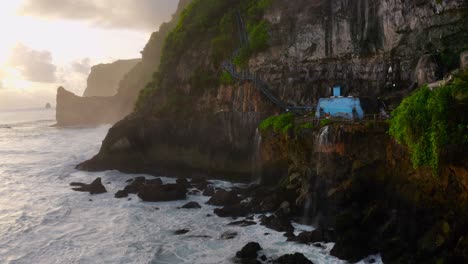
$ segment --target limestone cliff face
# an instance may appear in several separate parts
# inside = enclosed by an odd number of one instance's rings
[[[445,54],[458,54],[467,43],[467,6],[464,0],[437,1],[433,0],[405,1],[399,0],[353,1],[347,0],[273,0],[263,18],[269,21],[269,48],[264,52],[253,56],[249,62],[249,68],[268,84],[277,96],[291,105],[313,105],[320,96],[328,96],[330,85],[343,85],[346,94],[387,98],[389,103],[398,103],[415,81],[415,73],[420,57],[426,53],[439,52],[439,77],[452,66],[448,63],[442,64]],[[212,31],[206,31],[184,32],[193,36],[184,49],[174,51],[168,46],[166,51],[171,55],[156,78],[158,85],[156,90],[132,115],[118,123],[111,129],[98,155],[89,161],[82,164],[78,168],[89,170],[118,169],[125,171],[158,172],[164,171],[193,171],[218,176],[235,175],[245,180],[250,180],[250,164],[253,156],[255,128],[264,117],[279,112],[250,82],[238,82],[232,85],[213,84],[203,73],[210,72],[221,74],[220,65],[214,65],[210,59]],[[209,80],[197,86],[198,79]],[[125,148],[118,147],[120,142],[126,142]]]
[[[101,64],[93,66],[87,80],[87,87],[83,93],[83,97],[93,97],[112,96],[116,94],[118,90],[120,81],[122,80],[127,73],[141,61],[140,59],[133,59],[131,60],[119,60],[112,63],[106,64]]]
[[[419,1],[383,0],[372,1],[368,0],[301,0],[299,1],[273,1],[273,5],[266,14],[266,18],[271,24],[271,48],[250,61],[250,67],[256,70],[278,93],[285,100],[295,104],[314,104],[319,97],[330,95],[329,87],[340,84],[347,94],[359,96],[382,97],[395,95],[399,91],[404,91],[415,82],[415,69],[421,56],[426,53],[440,53],[439,62],[452,54],[456,60],[459,53],[468,48],[466,28],[468,24],[467,5],[466,1],[456,0],[441,1],[423,0]],[[447,69],[441,69],[437,72],[439,79]]]
[[[188,0],[181,0],[177,10],[170,21],[161,25],[159,31],[152,34],[142,53],[142,59],[138,61],[134,60],[126,62],[119,62],[115,65],[108,65],[115,70],[114,66],[120,68],[130,68],[124,76],[117,81],[112,78],[112,80],[105,78],[108,74],[105,69],[103,75],[97,71],[88,81],[89,85],[91,81],[93,87],[96,79],[111,83],[118,82],[118,88],[115,95],[111,96],[93,97],[86,97],[72,96],[60,89],[57,95],[57,105],[61,105],[57,110],[57,121],[59,126],[64,125],[88,125],[113,124],[131,113],[134,109],[135,103],[141,90],[151,81],[153,73],[157,71],[160,62],[161,52],[166,36],[176,25],[181,12],[190,1]],[[85,96],[96,93],[90,91],[97,89],[91,89]],[[100,69],[108,67],[106,66],[99,66]],[[76,109],[74,106],[80,106]],[[129,67],[133,64],[135,66]]]

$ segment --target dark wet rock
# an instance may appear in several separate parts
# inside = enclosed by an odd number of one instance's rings
[[[114,197],[117,198],[121,198],[128,197],[129,194],[124,190],[119,190],[119,191],[115,193]]]
[[[130,194],[137,194],[142,186],[147,183],[145,177],[137,177],[133,179],[130,184],[125,187],[124,190],[125,191]]]
[[[126,179],[126,183],[129,183],[135,180],[132,178],[127,180]]]
[[[138,195],[143,201],[149,201],[153,202],[166,201],[182,200],[186,199],[186,190],[183,186],[176,184],[169,184],[165,185],[155,184],[143,184],[140,188]]]
[[[258,224],[257,223],[253,221],[243,220],[239,220],[241,221],[235,221],[228,224],[230,226],[239,226],[243,227],[250,226]]]
[[[89,199],[90,202],[94,200],[90,199]]]
[[[262,248],[259,243],[255,242],[249,242],[239,251],[236,253],[236,257],[242,259],[256,259],[257,257],[258,251],[262,250]]]
[[[330,252],[330,256],[331,255],[340,259],[347,260],[353,263],[358,261],[364,257],[373,253],[368,248],[364,246],[363,247],[364,243],[356,243],[350,244],[339,241],[334,246]]]
[[[90,184],[87,184],[74,182],[69,185],[73,186],[77,186],[77,188],[72,188],[72,190],[77,191],[84,192],[88,192],[91,194],[97,194],[106,193],[107,191],[103,185],[102,184],[101,179],[102,178],[98,177]]]
[[[302,232],[297,236],[292,239],[292,241],[293,241],[304,244],[309,244],[317,242],[323,242],[327,243],[335,241],[334,240],[334,234],[333,230],[325,229],[316,229],[316,230],[309,232]]]
[[[294,241],[294,240],[296,237],[293,231],[288,231],[286,232],[285,232],[283,236],[287,238],[287,241]]]
[[[235,204],[237,205],[227,206],[226,206],[222,208],[218,208],[214,209],[214,212],[217,216],[222,217],[243,217],[249,214],[250,213],[249,210],[240,204]]]
[[[182,235],[187,233],[191,231],[188,229],[179,229],[181,230],[177,230],[173,233],[176,235]]]
[[[296,253],[292,254],[287,254],[282,256],[276,260],[275,259],[274,263],[281,264],[313,264],[313,262],[307,259],[303,254],[299,253]]]
[[[160,210],[160,208],[156,207],[153,208],[156,210]]]
[[[191,235],[186,237],[193,238],[211,238],[211,236],[205,235]]]
[[[326,246],[321,243],[313,243],[313,246],[318,248],[325,249],[326,249]]]
[[[206,217],[212,217],[212,215],[211,214],[207,214]]]
[[[187,193],[188,195],[199,196],[201,193],[199,190],[195,189],[193,190],[192,190]]]
[[[212,184],[213,183],[209,182],[204,178],[193,178],[190,183],[192,186],[200,190],[204,190],[206,189],[208,185]]]
[[[185,188],[189,188],[193,187],[191,185],[186,178],[179,178],[176,180],[176,184],[184,186]]]
[[[276,215],[266,216],[262,216],[261,220],[261,224],[269,228],[279,232],[284,232],[291,233],[295,230],[291,223],[290,219],[286,216],[282,214],[274,214]]]
[[[215,190],[214,190],[213,186],[207,186],[203,193],[203,196],[213,196],[215,194]]]
[[[190,202],[188,203],[181,207],[181,208],[186,209],[197,209],[201,208],[201,205],[199,203],[195,202]]]
[[[207,203],[208,204],[218,206],[225,206],[234,205],[240,202],[240,200],[235,192],[231,192],[221,189],[220,189],[213,195]]]
[[[238,234],[237,232],[233,231],[227,231],[223,233],[222,233],[220,237],[222,239],[227,240],[235,238]]]
[[[159,178],[155,178],[157,179],[146,180],[145,183],[148,184],[158,184],[162,185],[163,183],[161,179]]]
[[[264,255],[263,254],[260,258],[260,261],[261,259],[264,263],[265,262],[267,261],[267,257]]]
[[[107,182],[107,184],[111,184],[111,182]]]
[[[133,198],[128,198],[127,201],[131,201],[132,199]]]
[[[270,233],[264,233],[265,237],[266,236],[270,235]]]

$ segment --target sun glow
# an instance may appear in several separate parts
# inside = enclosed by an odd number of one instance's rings
[[[87,20],[59,18],[28,14],[23,11],[27,0],[2,0],[0,6],[0,108],[4,108],[8,104],[5,93],[11,94],[15,92],[22,95],[27,94],[36,94],[39,106],[45,101],[54,101],[57,86],[62,86],[80,96],[86,87],[86,73],[78,72],[74,66],[79,62],[86,60],[91,64],[109,63],[119,59],[126,59],[141,58],[140,53],[152,32],[125,28],[113,28],[99,27]],[[18,99],[17,107],[22,107],[22,103]],[[46,67],[41,67],[41,63],[45,63]]]

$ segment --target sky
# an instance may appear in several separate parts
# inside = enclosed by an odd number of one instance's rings
[[[152,33],[158,29],[161,23],[169,20],[177,5],[178,0],[0,0],[0,109],[28,108],[43,107],[48,102],[55,106],[56,87],[62,86],[78,95],[82,95],[91,66],[100,63],[109,63],[119,59],[141,58],[140,53]]]

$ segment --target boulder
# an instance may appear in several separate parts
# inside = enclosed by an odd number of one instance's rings
[[[233,231],[227,231],[223,233],[222,233],[220,237],[222,239],[227,240],[235,238],[238,234],[237,232]]]
[[[186,178],[178,178],[176,181],[176,183],[185,187],[185,188],[189,188],[193,187],[191,185]]]
[[[299,253],[296,253],[292,254],[287,254],[282,256],[276,260],[275,259],[274,263],[283,264],[313,264],[313,262],[306,258],[303,254]]]
[[[246,220],[242,220],[240,221],[235,221],[228,224],[230,226],[239,226],[244,227],[254,225],[258,224],[257,223],[253,221]]]
[[[123,190],[119,190],[119,191],[115,193],[114,197],[117,198],[121,198],[128,197],[128,193],[127,192]]]
[[[146,181],[145,177],[137,177],[133,179],[134,180],[130,182],[130,184],[125,187],[124,190],[125,191],[130,194],[130,193],[135,194],[137,194],[138,193],[140,188],[146,183]]]
[[[214,209],[214,213],[218,216],[221,217],[243,217],[249,214],[249,210],[240,204],[235,204],[237,205],[226,206],[222,208],[218,208]]]
[[[239,251],[236,253],[236,257],[242,259],[256,259],[257,257],[257,252],[261,250],[262,250],[262,248],[259,243],[255,242],[249,242]]]
[[[310,232],[302,232],[297,236],[292,239],[292,241],[293,241],[304,244],[310,244],[318,242],[323,242],[328,243],[334,241],[334,234],[333,230],[325,229],[320,229],[320,228]]]
[[[240,200],[237,195],[237,194],[231,191],[231,192],[225,191],[227,190],[220,189],[213,195],[207,203],[208,204],[218,206],[225,206],[234,205],[240,202]]]
[[[69,185],[73,186],[77,186],[77,188],[72,188],[72,190],[77,191],[84,192],[88,192],[91,194],[97,194],[106,193],[107,191],[103,185],[100,177],[98,177],[90,184],[88,184],[73,182]]]
[[[199,203],[195,202],[190,202],[188,203],[181,207],[181,208],[186,209],[197,209],[201,208],[201,205]]]
[[[173,233],[176,235],[182,235],[187,233],[191,231],[188,229],[179,229],[181,230],[177,230]]]
[[[200,190],[205,190],[205,189],[207,186],[212,184],[213,183],[209,182],[204,178],[193,178],[190,183],[192,186]]]
[[[215,190],[214,190],[213,186],[209,185],[211,186],[207,186],[203,193],[203,196],[213,196],[215,194]]]
[[[157,184],[144,184],[140,189],[138,193],[138,197],[139,197],[144,201],[156,202],[163,201],[167,201],[182,200],[186,199],[186,190],[183,186],[176,184],[169,184],[165,185]]]
[[[279,213],[277,213],[277,214],[269,216],[263,216],[261,219],[261,224],[267,227],[268,228],[275,230],[279,232],[284,232],[291,233],[295,230],[291,223],[289,218],[283,214]]]

